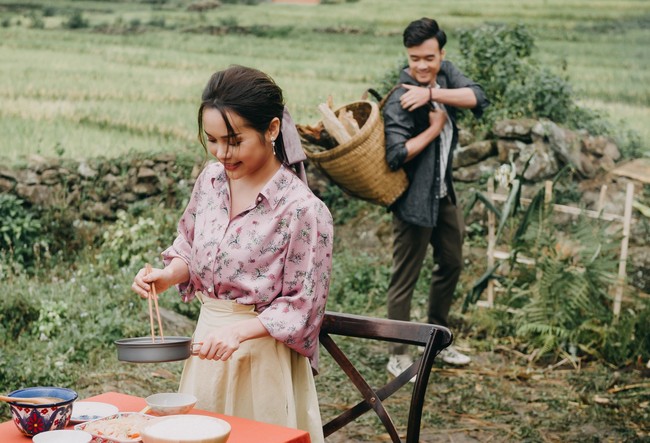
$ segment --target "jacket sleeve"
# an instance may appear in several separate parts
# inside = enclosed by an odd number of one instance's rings
[[[443,69],[448,81],[447,89],[455,89],[467,87],[471,89],[476,97],[477,103],[475,107],[470,109],[476,118],[480,118],[490,103],[482,87],[477,83],[467,77],[457,68],[450,62],[443,62]]]
[[[391,170],[397,170],[402,167],[406,159],[408,153],[405,144],[413,135],[415,125],[412,117],[409,112],[403,109],[400,102],[400,97],[407,91],[403,88],[397,88],[389,97],[384,105],[383,112],[386,153],[386,160]]]

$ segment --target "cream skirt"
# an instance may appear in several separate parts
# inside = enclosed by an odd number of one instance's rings
[[[194,356],[186,360],[180,383],[179,392],[191,394],[198,398],[197,408],[215,412],[308,431],[313,443],[323,442],[322,424],[312,370],[308,359],[271,337],[264,337],[243,342],[238,350],[226,361],[204,360]],[[214,328],[258,316],[253,306],[242,305],[234,302],[202,297],[203,301],[197,326],[193,338],[193,342],[200,342]]]

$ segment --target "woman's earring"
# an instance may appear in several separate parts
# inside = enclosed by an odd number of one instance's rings
[[[275,139],[271,139],[273,152],[273,155],[276,156],[275,145]]]

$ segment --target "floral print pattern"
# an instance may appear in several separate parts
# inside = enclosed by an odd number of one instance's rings
[[[184,301],[190,302],[199,290],[204,296],[235,301],[240,304],[254,305],[260,320],[273,337],[310,359],[313,367],[317,369],[318,335],[323,318],[328,293],[332,259],[333,222],[328,209],[294,173],[282,166],[261,191],[254,203],[240,214],[231,217],[229,184],[223,166],[219,163],[209,163],[197,178],[190,201],[178,224],[178,236],[170,247],[162,253],[166,265],[174,258],[180,258],[187,263],[190,271],[190,281],[177,286]]]

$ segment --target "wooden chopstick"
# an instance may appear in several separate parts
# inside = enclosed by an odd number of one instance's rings
[[[154,321],[153,316],[151,299],[153,298],[157,319],[161,340],[164,344],[164,336],[162,324],[159,309],[158,303],[158,299],[155,287],[155,283],[152,282],[150,294],[148,298],[149,308],[150,321],[152,337],[152,342],[155,343]],[[151,273],[152,269],[151,265],[148,262],[145,267],[145,276]]]
[[[147,296],[148,302],[150,322],[151,331],[152,343],[155,343],[154,319],[153,316],[151,295]],[[148,262],[145,267],[145,275],[147,275],[152,271],[151,266]],[[156,307],[157,309],[157,305],[156,303]]]
[[[159,330],[161,338],[161,342],[165,343],[164,342],[164,336],[162,324],[158,305],[158,298],[156,292],[155,285],[156,284],[152,282],[151,284],[152,296],[154,300],[155,307],[157,318]]]

